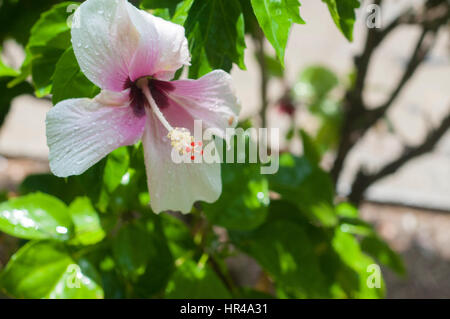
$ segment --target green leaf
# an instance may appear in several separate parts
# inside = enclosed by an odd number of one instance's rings
[[[237,298],[242,299],[274,299],[274,296],[271,295],[265,292],[260,291],[256,290],[246,287],[241,287],[241,291],[238,293]]]
[[[326,100],[322,103],[316,108],[312,108],[313,112],[319,115],[322,121],[320,128],[316,135],[315,139],[316,145],[318,145],[322,153],[324,153],[329,150],[337,147],[340,140],[341,128],[343,120],[343,113],[342,108],[336,102],[328,103],[328,100]]]
[[[320,152],[314,142],[308,134],[302,129],[301,128],[300,133],[302,139],[304,156],[308,159],[308,161],[318,166],[321,160],[321,156]]]
[[[256,17],[265,35],[274,48],[281,63],[284,66],[285,49],[288,41],[289,32],[293,23],[301,24],[305,23],[300,16],[299,10],[300,4],[298,0],[250,0]]]
[[[359,214],[358,209],[353,205],[349,203],[345,202],[341,203],[339,203],[336,207],[336,211],[337,215],[341,217],[354,218],[358,218]]]
[[[19,73],[18,71],[4,64],[1,58],[1,54],[2,50],[0,46],[0,78],[3,77],[14,77],[18,75]]]
[[[212,299],[228,299],[232,297],[230,293],[219,278],[207,264],[197,264],[191,260],[186,260],[180,265],[178,267],[167,286],[165,297],[171,299]]]
[[[28,239],[48,239],[67,240],[72,233],[73,225],[66,205],[58,199],[52,196],[41,193],[36,193],[13,199],[0,204],[0,230],[10,235],[21,238]]]
[[[189,12],[194,0],[184,0],[184,1],[180,3],[177,7],[175,12],[171,20],[171,21],[180,25],[184,25],[188,17]]]
[[[167,243],[174,258],[184,258],[189,255],[192,255],[197,248],[194,242],[189,228],[180,220],[174,217],[167,214],[161,214],[161,221],[164,234],[167,239]]]
[[[264,58],[265,68],[266,66],[267,70],[271,76],[276,77],[283,78],[284,76],[284,69],[282,64],[276,59],[268,55],[265,55]]]
[[[260,28],[252,7],[251,2],[250,0],[239,0],[241,5],[244,16],[245,24],[245,32],[255,38],[258,35]]]
[[[185,24],[186,32],[189,43],[192,56],[192,65],[189,73],[191,77],[198,77],[203,75],[214,69],[222,69],[226,71],[230,70],[233,62],[237,64],[241,69],[245,69],[244,59],[245,39],[245,34],[244,19],[239,1],[237,0],[194,0]]]
[[[388,244],[376,235],[372,235],[363,238],[361,244],[362,250],[377,260],[384,265],[390,268],[398,274],[401,275],[405,275],[406,271],[404,264],[400,256],[390,248]]]
[[[91,245],[102,241],[105,236],[105,233],[100,223],[100,219],[97,213],[90,202],[89,198],[84,197],[80,197],[75,200],[69,207],[69,211],[75,226],[75,237],[71,240],[70,244],[81,245]]]
[[[68,178],[69,184],[76,184],[80,190],[79,195],[83,195],[87,196],[91,199],[92,203],[98,203],[100,198],[103,185],[103,179],[98,177],[103,175],[107,159],[106,157],[90,168],[84,173],[81,175],[74,176]]]
[[[38,192],[42,192],[56,197],[65,202],[68,206],[77,196],[82,195],[82,191],[77,183],[72,183],[70,178],[66,179],[60,178],[50,173],[48,174],[40,174],[28,175],[21,184],[19,188],[19,193],[25,195],[31,193]]]
[[[375,229],[374,231],[373,226],[366,222],[358,218],[341,218],[340,223],[340,228],[343,232],[355,235],[364,236],[371,236],[375,234]]]
[[[28,83],[22,83],[12,88],[7,88],[8,82],[12,79],[9,77],[0,78],[0,128],[3,123],[10,109],[13,99],[18,96],[24,94],[32,94],[33,92],[31,85]]]
[[[223,190],[220,199],[212,204],[203,204],[204,211],[211,223],[219,225],[232,230],[249,230],[257,227],[264,222],[268,212],[269,199],[268,190],[268,180],[261,174],[259,165],[229,164],[222,164],[222,171]]]
[[[355,13],[355,9],[360,7],[360,0],[321,0],[327,4],[332,18],[336,25],[343,34],[349,41],[353,41],[353,29],[356,17]]]
[[[103,298],[103,291],[97,282],[99,282],[98,276],[90,264],[84,260],[75,261],[70,255],[63,245],[52,241],[38,241],[36,242],[30,242],[24,246],[13,256],[4,270],[0,273],[0,287],[8,294],[16,298],[31,298],[35,299],[46,298],[58,299],[91,298]]]
[[[3,0],[0,5],[0,43],[3,43],[6,39],[11,38],[18,42],[21,45],[25,46],[30,34],[30,30],[35,22],[38,20],[41,13],[48,10],[51,6],[61,1],[59,0],[41,0],[37,1],[27,0]]]
[[[314,65],[307,68],[302,71],[295,86],[295,92],[298,98],[311,100],[314,103],[322,99],[334,88],[338,85],[338,79],[334,72],[327,68],[323,66],[318,65]]]
[[[371,275],[369,266],[375,264],[374,260],[362,252],[357,240],[353,235],[343,232],[337,228],[334,235],[332,242],[333,247],[341,259],[349,268],[349,269],[340,272],[340,281],[349,282],[350,280],[349,275],[356,279],[358,288],[351,297],[354,298],[383,298],[385,291],[385,285],[381,276],[380,279],[380,288],[370,288],[367,283],[370,275]],[[347,270],[350,270],[355,273],[353,274]]]
[[[160,292],[166,285],[173,270],[173,259],[157,217],[154,222],[148,220],[141,222],[134,222],[122,227],[113,242],[113,256],[123,276],[129,280],[133,285],[133,290],[137,297],[149,297],[153,294]]]
[[[22,68],[23,72],[18,78],[25,79],[30,71],[36,91],[37,97],[43,97],[51,92],[51,79],[58,61],[61,56],[70,45],[70,29],[68,23],[68,19],[71,13],[67,12],[68,6],[77,2],[65,2],[56,5],[46,12],[42,14],[40,18],[32,28],[30,38],[26,47],[27,57]]]
[[[97,204],[99,208],[102,212],[105,212],[112,198],[113,192],[118,188],[121,183],[123,179],[130,179],[130,173],[128,172],[130,161],[130,156],[127,147],[122,147],[115,150],[108,155],[103,173],[103,183],[99,201]]]
[[[53,96],[52,97],[53,104],[55,105],[59,102],[66,99],[84,97],[91,98],[99,93],[99,89],[87,79],[81,71],[74,54],[73,48],[69,47],[64,53],[56,64],[56,68],[52,78],[53,84],[51,92]]]
[[[202,206],[206,215],[211,223],[219,225],[232,230],[250,230],[257,227],[263,223],[266,218],[270,201],[268,191],[269,193],[268,181],[265,175],[261,175],[261,167],[259,163],[249,163],[251,162],[247,152],[242,152],[242,148],[249,150],[256,146],[250,139],[248,132],[242,131],[244,134],[237,133],[228,143],[224,143],[220,149],[221,156],[227,163],[221,164],[221,172],[223,189],[220,197],[216,202],[211,204],[205,203]]]
[[[113,192],[120,184],[124,176],[127,172],[129,167],[130,162],[130,158],[128,150],[126,147],[122,147],[115,150],[109,154],[106,162],[103,177],[103,182],[109,192]]]
[[[182,0],[144,0],[140,3],[141,8],[148,9],[153,9],[168,8],[170,13],[171,16],[175,13],[176,9],[180,2],[184,1]]]
[[[259,228],[250,232],[230,232],[230,236],[233,242],[237,247],[257,260],[260,265],[271,275],[277,286],[284,289],[296,291],[301,296],[311,298],[315,298],[326,297],[328,294],[325,279],[325,274],[321,271],[315,246],[304,224],[298,222],[299,215],[295,216],[295,207],[291,211],[289,205],[284,205],[278,202],[271,205],[271,217]]]
[[[282,198],[294,203],[300,210],[304,214],[310,218],[313,222],[319,222],[325,226],[334,226],[337,222],[337,216],[334,210],[333,200],[334,198],[334,187],[329,175],[312,163],[305,157],[296,157],[290,154],[286,153],[280,156],[280,168],[277,174],[269,176],[269,183],[270,189],[280,194]]]

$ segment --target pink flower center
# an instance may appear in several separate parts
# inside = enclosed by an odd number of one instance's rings
[[[154,100],[159,108],[161,109],[165,108],[169,106],[169,99],[167,93],[174,90],[174,86],[170,82],[166,81],[162,81],[154,79],[148,79],[148,87]],[[131,79],[128,79],[124,86],[124,89],[130,89],[129,97],[134,113],[137,117],[141,117],[145,115],[145,107],[150,107],[150,106],[141,88],[139,88],[137,84],[139,80],[132,82]]]
[[[136,116],[140,117],[144,116],[146,112],[145,110],[146,106],[168,131],[167,137],[170,139],[172,147],[181,154],[189,154],[192,160],[196,159],[194,153],[199,153],[203,156],[202,146],[202,142],[195,142],[193,137],[188,129],[181,127],[173,127],[167,120],[161,110],[170,106],[168,93],[176,88],[170,82],[157,80],[151,78],[143,77],[134,82],[130,80],[127,81],[124,87],[130,90],[130,96],[131,106]]]

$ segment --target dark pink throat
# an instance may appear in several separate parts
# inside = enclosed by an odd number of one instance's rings
[[[162,81],[154,79],[148,79],[148,86],[152,96],[156,103],[159,108],[162,109],[170,106],[170,100],[168,94],[175,89],[174,85],[168,81]],[[124,89],[130,89],[129,97],[134,114],[138,117],[141,117],[145,115],[145,107],[149,107],[147,100],[144,95],[142,91],[137,85],[137,81],[132,82],[129,78],[124,85]]]

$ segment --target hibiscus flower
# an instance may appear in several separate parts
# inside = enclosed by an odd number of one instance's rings
[[[60,177],[81,174],[115,149],[142,140],[151,206],[154,212],[158,213],[169,209],[189,213],[195,201],[215,202],[221,194],[220,163],[175,163],[170,156],[173,148],[182,153],[193,151],[189,144],[194,143],[192,135],[195,120],[201,120],[204,129],[212,129],[217,137],[224,138],[226,127],[235,127],[240,109],[231,86],[231,78],[225,71],[215,70],[197,80],[182,80],[170,81],[177,70],[191,62],[188,46],[183,27],[154,16],[147,12],[136,8],[125,0],[87,0],[75,12],[76,25],[71,31],[73,49],[81,69],[88,79],[103,90],[93,99],[83,98],[66,100],[59,103],[47,113],[46,124],[47,141],[50,151],[49,157],[51,172]]]

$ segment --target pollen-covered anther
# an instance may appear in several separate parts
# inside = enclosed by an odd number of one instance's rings
[[[185,128],[175,128],[171,130],[170,130],[168,134],[168,137],[171,141],[171,146],[181,154],[191,153],[192,149],[191,148],[192,143],[194,143],[194,139],[189,130]]]

